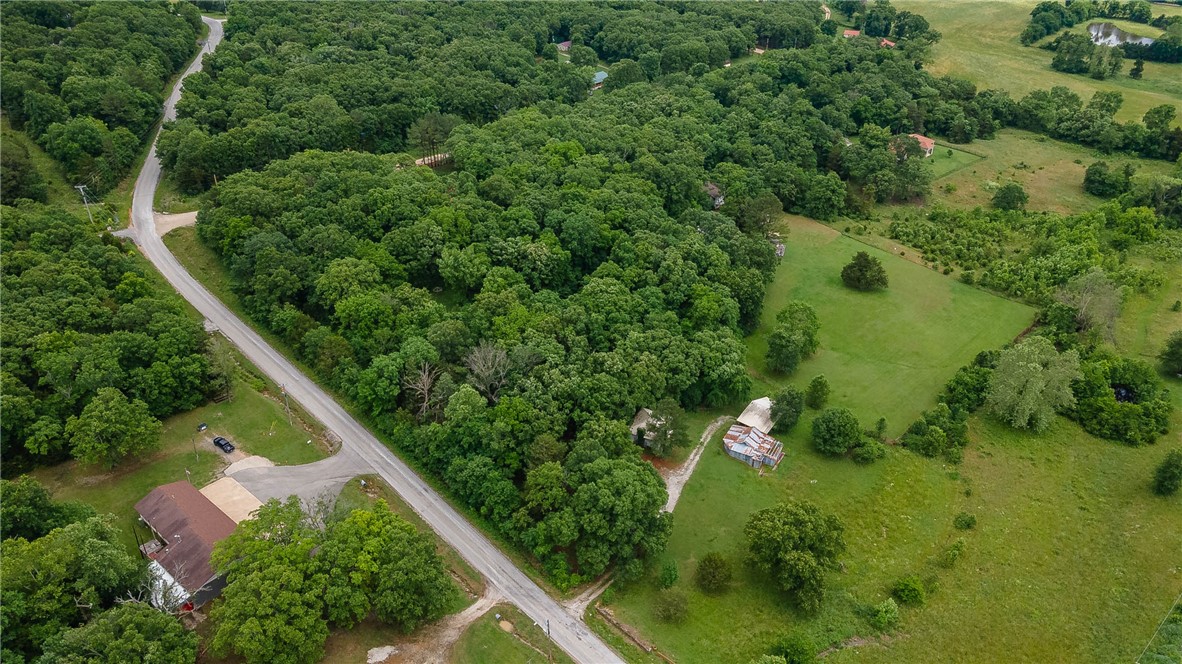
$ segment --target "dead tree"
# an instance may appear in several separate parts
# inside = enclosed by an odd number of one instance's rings
[[[507,354],[504,350],[492,343],[485,341],[478,346],[472,349],[464,359],[464,363],[469,372],[469,380],[474,387],[492,402],[497,402],[499,390],[505,385],[510,367],[510,362]]]

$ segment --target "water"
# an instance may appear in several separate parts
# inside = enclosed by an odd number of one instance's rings
[[[1093,42],[1097,44],[1113,47],[1128,43],[1146,45],[1150,45],[1154,43],[1153,39],[1128,33],[1111,23],[1101,22],[1089,24],[1088,30]]]

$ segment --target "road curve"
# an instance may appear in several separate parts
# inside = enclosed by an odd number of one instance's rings
[[[144,256],[159,270],[168,282],[266,375],[287,389],[288,394],[343,440],[341,454],[352,455],[386,481],[436,532],[495,587],[500,593],[540,625],[547,626],[553,641],[579,664],[622,663],[622,659],[578,619],[567,614],[559,604],[528,578],[489,540],[327,394],[243,322],[187,272],[156,234],[152,206],[162,170],[154,144],[136,181],[133,198],[132,218],[134,238]],[[222,22],[203,17],[211,32],[201,53],[184,75],[200,70],[203,55],[213,50],[222,39]],[[175,105],[182,89],[179,79],[163,107],[165,120],[175,119]]]

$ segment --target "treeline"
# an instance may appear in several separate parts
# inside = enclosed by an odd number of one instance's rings
[[[4,326],[0,329],[4,423],[0,436],[6,474],[34,463],[53,463],[71,455],[89,462],[114,463],[125,456],[151,449],[159,442],[159,418],[194,407],[225,386],[226,377],[213,369],[206,355],[206,336],[200,324],[185,312],[177,296],[161,294],[145,277],[141,266],[117,240],[88,228],[86,223],[59,209],[30,204],[18,208],[0,207],[3,223],[0,232],[0,280],[4,302]]]
[[[182,188],[201,191],[221,177],[308,149],[398,152],[412,147],[431,148],[416,122],[431,111],[476,124],[492,121],[510,110],[548,100],[573,103],[587,98],[598,59],[611,63],[628,59],[641,81],[699,66],[715,68],[759,44],[807,46],[816,41],[821,12],[817,2],[758,5],[699,3],[677,8],[653,3],[620,8],[598,3],[485,3],[458,5],[445,3],[241,3],[232,7],[226,26],[226,40],[206,62],[205,71],[186,80],[186,93],[178,105],[178,121],[163,134],[159,148],[161,159]],[[570,63],[560,61],[556,42],[571,41]]]
[[[1063,3],[1049,0],[1037,4],[1032,11],[1030,21],[1019,38],[1024,45],[1030,45],[1061,30],[1095,18],[1121,19],[1149,25],[1160,29],[1163,33],[1150,44],[1125,43],[1116,48],[1123,52],[1124,57],[1160,62],[1174,63],[1182,62],[1182,17],[1162,14],[1154,18],[1152,4],[1144,0],[1133,0],[1123,3],[1116,0],[1105,0],[1098,2],[1087,0],[1067,0]]]
[[[158,1],[138,3],[96,2],[13,2],[0,4],[0,21],[4,23],[5,41],[2,58],[5,79],[4,94],[0,106],[16,128],[24,130],[59,163],[71,182],[85,184],[95,193],[104,193],[121,180],[138,156],[141,143],[158,116],[166,81],[194,54],[201,25],[199,9],[190,4]],[[27,161],[4,165],[29,170]]]

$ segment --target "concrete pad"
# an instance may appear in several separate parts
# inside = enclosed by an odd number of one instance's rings
[[[306,505],[313,505],[322,498],[334,500],[346,482],[356,476],[373,470],[351,450],[346,449],[331,457],[309,464],[289,466],[259,467],[236,469],[231,473],[229,468],[226,473],[231,475],[261,501],[277,498],[282,501],[293,495],[298,496]]]
[[[243,469],[265,467],[273,467],[275,464],[267,458],[256,455],[252,455],[236,460],[232,463],[224,470],[224,474],[231,476]]]
[[[238,482],[231,477],[224,477],[200,489],[200,492],[220,509],[236,523],[240,523],[251,518],[251,513],[261,506],[263,503]]]
[[[155,213],[154,217],[157,234],[163,236],[172,230],[180,227],[194,225],[197,217],[197,211],[174,214],[165,214]]]

